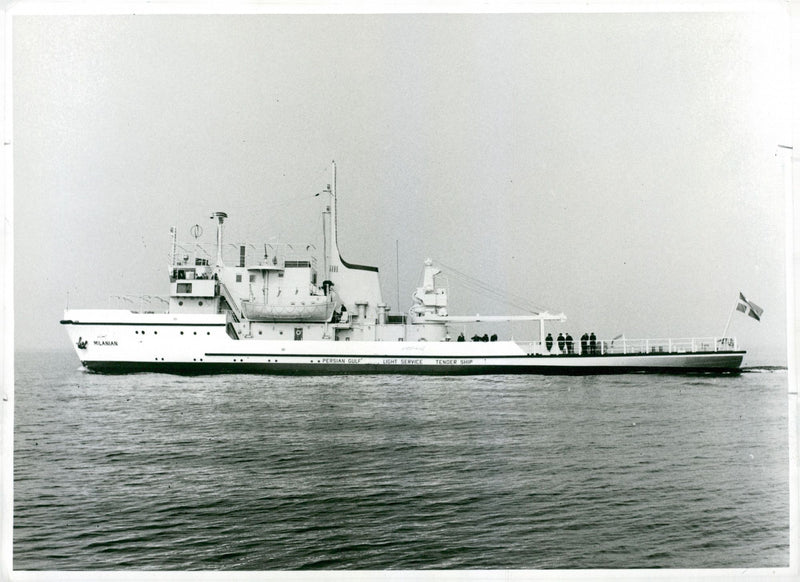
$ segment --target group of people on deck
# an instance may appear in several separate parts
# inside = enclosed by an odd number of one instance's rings
[[[599,355],[601,352],[601,342],[598,341],[594,332],[589,334],[585,333],[580,337],[580,355]],[[573,337],[568,333],[560,333],[555,341],[559,353],[571,355],[575,354],[575,343]],[[552,353],[554,341],[551,333],[548,333],[545,339],[545,345],[547,353]]]
[[[487,334],[485,334],[482,336],[476,334],[471,337],[471,341],[475,342],[478,341],[487,342],[491,341],[493,342],[498,340],[497,334],[492,334],[491,337]],[[464,333],[460,333],[457,339],[457,342],[464,342],[465,338]]]

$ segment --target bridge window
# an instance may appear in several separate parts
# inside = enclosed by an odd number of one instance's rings
[[[191,293],[192,291],[192,284],[190,283],[177,283],[177,293]]]

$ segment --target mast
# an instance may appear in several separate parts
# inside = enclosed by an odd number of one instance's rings
[[[332,161],[332,180],[321,193],[330,195],[328,203],[323,211],[323,219],[322,223],[323,231],[323,279],[326,280],[330,279],[331,266],[333,261],[336,244],[335,191],[335,162]]]
[[[214,212],[210,218],[213,219],[217,218],[217,241],[216,239],[217,250],[216,267],[223,267],[222,247],[223,241],[223,226],[224,220],[228,215],[224,212]]]
[[[322,274],[323,280],[327,280],[329,276],[328,272],[329,270],[328,266],[329,262],[329,235],[330,209],[330,205],[327,205],[323,211],[323,219],[322,223],[323,233],[323,267]],[[328,193],[329,188],[323,191]]]
[[[332,172],[331,181],[323,192],[330,195],[330,200],[323,213],[323,267],[324,279],[330,279],[333,271],[333,267],[340,264],[340,259],[337,241],[337,219],[336,196],[336,168],[335,161],[331,161]]]
[[[177,229],[174,225],[170,227],[171,245],[170,264],[170,268],[175,265],[175,259],[177,248]]]
[[[336,181],[337,177],[336,172],[336,166],[335,161],[331,161],[332,181],[332,186],[330,190],[331,198],[331,223],[330,234],[331,238],[329,264],[332,265],[339,260],[339,255],[337,231],[337,186]]]

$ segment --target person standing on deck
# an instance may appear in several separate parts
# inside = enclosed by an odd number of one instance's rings
[[[586,332],[581,336],[580,340],[581,344],[581,355],[588,355],[588,348],[589,336]]]
[[[565,339],[562,333],[559,333],[557,340],[557,342],[558,348],[560,353],[564,353]]]
[[[589,348],[590,352],[592,355],[596,355],[597,349],[597,347],[596,336],[594,332],[592,332],[589,337]]]
[[[547,353],[550,353],[553,345],[553,338],[551,333],[548,333],[545,339],[545,342]]]
[[[568,354],[573,354],[574,352],[574,341],[572,336],[568,333],[567,334],[565,340],[566,345]]]

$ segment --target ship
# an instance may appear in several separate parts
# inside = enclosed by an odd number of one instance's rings
[[[670,373],[739,374],[745,353],[733,337],[634,339],[563,338],[553,339],[547,327],[567,321],[564,314],[542,310],[513,315],[451,315],[448,308],[448,288],[437,281],[442,270],[430,259],[424,262],[421,285],[413,291],[411,308],[405,313],[392,313],[381,293],[378,267],[349,263],[342,258],[337,241],[336,163],[331,163],[331,182],[323,190],[323,247],[318,257],[315,245],[279,244],[224,244],[225,212],[213,212],[217,242],[203,245],[196,241],[202,229],[198,224],[189,229],[195,241],[178,243],[176,226],[170,227],[169,295],[162,310],[149,309],[142,303],[139,309],[65,309],[62,321],[80,362],[88,372],[112,374],[138,373],[201,374],[407,374],[418,375]],[[469,337],[468,326],[505,323],[528,326],[532,338],[524,340],[477,333]],[[231,245],[239,256],[230,260]]]

